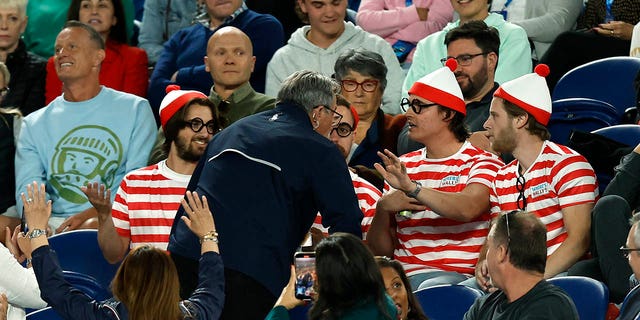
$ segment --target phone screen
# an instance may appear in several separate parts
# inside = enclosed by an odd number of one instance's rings
[[[316,278],[315,265],[315,253],[295,253],[295,261],[296,283],[295,294],[296,298],[303,300],[311,300],[315,294],[314,283]]]

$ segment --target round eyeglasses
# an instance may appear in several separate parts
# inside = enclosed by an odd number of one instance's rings
[[[349,136],[355,130],[352,126],[345,122],[343,122],[338,124],[338,126],[333,128],[331,132],[332,134],[334,131],[338,134],[337,135],[344,138]]]
[[[409,107],[413,110],[414,113],[419,114],[423,108],[426,108],[438,105],[439,104],[433,103],[427,104],[423,103],[417,99],[414,99],[410,101],[408,98],[403,98],[401,101],[401,107],[404,113],[408,111]]]
[[[197,133],[201,131],[203,127],[206,127],[206,131],[210,134],[214,134],[220,131],[222,129],[219,129],[215,121],[211,120],[205,123],[204,122],[201,118],[196,117],[190,120],[183,121],[185,125],[190,127],[193,131]]]
[[[358,82],[354,80],[342,80],[341,83],[342,89],[347,92],[353,92],[357,90],[358,86],[362,87],[362,90],[366,92],[374,92],[378,86],[379,82],[378,80],[366,80],[362,82]]]

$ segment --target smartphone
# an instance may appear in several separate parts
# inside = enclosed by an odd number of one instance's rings
[[[314,285],[316,277],[315,266],[315,253],[311,252],[299,252],[294,255],[295,261],[295,269],[296,277],[295,294],[296,298],[302,300],[311,300],[315,295],[315,289]]]

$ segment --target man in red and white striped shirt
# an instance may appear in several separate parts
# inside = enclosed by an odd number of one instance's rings
[[[544,78],[548,73],[547,65],[536,66],[536,73],[529,74],[505,83],[495,92],[490,111],[490,116],[484,125],[488,132],[494,151],[514,154],[515,160],[500,169],[493,183],[491,195],[492,213],[494,217],[504,211],[520,210],[535,213],[547,226],[547,261],[544,278],[553,277],[566,270],[580,259],[589,248],[591,212],[598,194],[596,176],[591,166],[584,157],[567,147],[549,141],[550,135],[546,127],[551,114],[551,98]],[[489,286],[489,277],[482,255],[476,271],[476,278],[481,288],[486,290]]]
[[[473,146],[466,139],[470,136],[464,124],[466,108],[460,88],[452,71],[456,69],[455,60],[450,59],[444,67],[424,77],[414,84],[409,92],[409,99],[403,99],[402,105],[407,111],[410,138],[423,144],[425,148],[397,157],[387,150],[381,155],[384,165],[376,164],[376,168],[383,176],[391,189],[380,199],[367,239],[369,245],[376,255],[392,256],[403,264],[414,290],[435,285],[460,282],[472,275],[482,246],[488,233],[490,215],[489,190],[496,171],[503,163],[494,155]]]
[[[184,91],[173,85],[161,104],[160,111],[161,122],[166,139],[163,148],[168,155],[167,159],[155,164],[129,172],[123,179],[118,190],[112,207],[105,203],[98,203],[100,197],[105,195],[104,190],[95,184],[88,186],[86,193],[99,212],[99,221],[98,240],[104,256],[109,262],[114,263],[121,260],[130,248],[147,244],[166,250],[174,218],[196,165],[214,134],[220,130],[223,124],[213,103],[202,93],[195,91]]]
[[[337,127],[333,128],[330,134],[330,140],[336,145],[347,161],[354,144],[355,132],[359,119],[356,111],[344,97],[337,95],[337,106],[336,111],[343,116],[342,120]],[[374,185],[350,170],[349,173],[352,180],[355,193],[357,197],[359,206],[362,211],[364,216],[361,224],[362,228],[363,239],[366,239],[366,235],[374,215],[375,215],[375,207],[382,194]],[[328,229],[322,226],[322,220],[319,213],[315,220],[311,231],[314,245],[321,239],[319,238],[328,236]]]

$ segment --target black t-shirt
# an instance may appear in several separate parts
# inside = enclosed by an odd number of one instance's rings
[[[562,320],[579,319],[577,311],[572,301],[564,291],[557,287],[542,280],[531,289],[528,293],[511,303],[509,303],[505,294],[501,291],[497,291],[478,299],[464,316],[464,320],[483,320],[488,319],[495,320],[512,319],[516,320],[529,319],[557,319]]]

